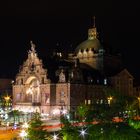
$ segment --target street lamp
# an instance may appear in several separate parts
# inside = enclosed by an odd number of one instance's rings
[[[26,132],[28,127],[30,126],[25,122],[22,126],[23,130],[21,131],[20,136],[22,139],[23,140],[25,140],[23,139],[27,136],[27,132]]]
[[[83,138],[84,140],[85,138],[86,133],[87,134],[86,130],[87,129],[83,130],[84,129],[80,130],[80,134]]]
[[[55,134],[51,137],[53,137],[53,140],[57,140],[58,139],[58,135]]]
[[[4,96],[5,101],[8,102],[10,100],[10,96],[6,95],[8,96]]]
[[[10,96],[6,95],[8,96],[4,96],[5,104],[5,108],[8,112],[10,106],[9,101],[11,100]]]
[[[27,135],[27,132],[24,130],[22,130],[20,134],[20,136],[22,139],[23,140],[24,140],[24,139]]]
[[[109,106],[110,106],[111,100],[114,98],[111,96],[107,98]]]
[[[6,131],[8,129],[9,123],[8,121],[6,124]]]
[[[26,122],[22,125],[22,128],[27,129],[29,126]]]

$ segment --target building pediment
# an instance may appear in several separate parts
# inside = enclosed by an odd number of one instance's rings
[[[47,78],[47,70],[43,68],[42,60],[40,59],[39,58],[37,53],[35,49],[35,45],[31,40],[31,48],[28,52],[28,56],[26,60],[26,62],[25,60],[22,66],[20,66],[19,72],[16,77],[16,84],[21,84],[25,83],[23,84],[29,83],[29,81],[33,78],[37,78],[40,82],[43,81],[45,82],[43,83],[47,83],[49,80]]]
[[[122,76],[120,77],[126,76],[133,79],[135,78],[129,73],[127,69],[123,69],[120,73],[117,74],[117,76]]]

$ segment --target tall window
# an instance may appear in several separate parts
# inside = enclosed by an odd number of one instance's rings
[[[21,93],[17,93],[16,96],[16,101],[20,101],[21,97]]]

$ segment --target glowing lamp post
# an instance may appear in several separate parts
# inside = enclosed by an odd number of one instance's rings
[[[24,140],[24,137],[25,139],[27,135],[27,131],[26,133],[28,127],[30,126],[25,122],[22,126],[23,130],[21,131],[20,136],[22,139],[23,140]]]
[[[22,128],[26,129],[30,126],[25,122],[22,127]]]
[[[83,130],[80,131],[80,135],[84,138],[82,139],[85,139],[85,135],[87,134],[86,130],[81,129]]]
[[[7,103],[10,99],[10,95],[9,97],[8,95],[4,97],[4,98]]]
[[[5,104],[5,110],[7,110],[8,112],[9,106],[9,101],[11,100],[10,96],[6,95],[8,96],[4,96]]]
[[[4,96],[4,99],[6,103],[5,106],[9,106],[8,105],[10,98],[10,96],[6,95],[8,96]]]
[[[24,140],[24,139],[27,135],[27,132],[24,130],[22,130],[20,134],[20,136],[22,139],[23,140]]]
[[[57,140],[58,138],[58,137],[55,133],[53,136],[53,140]]]
[[[113,96],[112,98],[111,96],[107,98],[109,106],[110,106],[111,102],[113,98]]]
[[[85,135],[85,131],[83,129],[81,132],[82,137],[83,136]]]

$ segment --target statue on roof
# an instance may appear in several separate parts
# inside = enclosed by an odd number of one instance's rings
[[[36,59],[37,53],[36,55],[35,45],[32,40],[31,42],[30,40],[31,47],[31,51],[30,49],[28,53],[30,59],[31,57],[32,61],[35,57]]]
[[[34,54],[36,52],[35,49],[35,43],[34,45],[33,41],[30,41],[31,46],[31,50]]]
[[[64,70],[62,68],[61,71],[59,75],[59,82],[62,83],[66,82],[66,78],[64,72]]]

